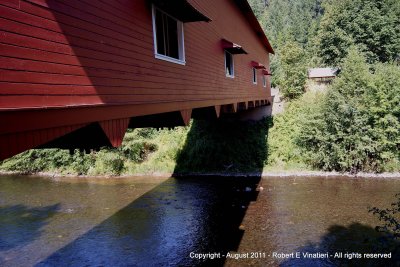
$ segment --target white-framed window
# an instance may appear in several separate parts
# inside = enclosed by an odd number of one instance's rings
[[[184,36],[183,23],[160,9],[153,5],[152,10],[153,30],[154,46],[155,58],[165,60],[167,61],[184,65],[185,64],[184,41]]]
[[[257,72],[255,68],[252,68],[252,78],[253,84],[257,84]]]
[[[224,51],[225,57],[225,67],[226,77],[234,78],[234,66],[233,55],[230,53],[226,51]]]
[[[265,75],[262,75],[263,87],[266,87],[267,84],[266,77]]]

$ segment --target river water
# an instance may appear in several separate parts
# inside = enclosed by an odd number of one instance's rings
[[[367,209],[373,206],[386,208],[395,200],[394,195],[400,192],[400,179],[363,179],[314,177],[310,178],[225,178],[216,177],[202,178],[152,178],[84,179],[80,178],[52,179],[34,177],[0,176],[0,266],[196,266],[200,265],[229,266],[338,266],[346,264],[355,266],[380,264],[390,266],[398,253],[389,254],[391,248],[399,243],[388,243],[373,229],[381,223]],[[353,259],[359,253],[378,253],[390,256],[390,260]],[[344,253],[354,253],[351,260],[347,259]],[[318,258],[306,258],[307,253]]]

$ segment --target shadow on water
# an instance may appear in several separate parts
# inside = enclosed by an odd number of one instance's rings
[[[237,249],[239,243],[243,233],[239,226],[246,210],[247,205],[257,197],[256,186],[259,179],[253,178],[242,179],[236,178],[206,177],[208,178],[171,178],[156,187],[120,210],[104,221],[36,265],[39,266],[164,266],[168,265],[177,266],[195,266],[210,263],[210,259],[205,261],[190,257],[191,253],[225,252]],[[211,260],[213,265],[223,265],[224,258]]]
[[[237,251],[244,232],[241,225],[249,204],[257,199],[258,193],[256,189],[261,177],[263,164],[267,154],[266,143],[269,121],[247,123],[241,122],[217,121],[210,123],[195,120],[188,136],[186,145],[179,155],[176,172],[181,174],[185,171],[230,171],[234,173],[251,171],[253,175],[246,177],[225,177],[219,176],[171,178],[146,193],[86,233],[40,262],[36,266],[75,266],[79,265],[102,266],[194,266],[205,265],[222,266],[225,262],[225,257],[210,259],[197,259],[199,253],[219,253],[223,255],[231,251]]]
[[[0,251],[4,251],[15,248],[21,247],[33,241],[39,237],[43,228],[48,222],[52,216],[54,216],[59,209],[59,204],[43,207],[29,207],[22,205],[6,206],[0,207]]]
[[[310,243],[296,250],[302,254],[299,259],[294,258],[286,260],[279,265],[283,267],[292,266],[400,266],[400,241],[390,237],[377,231],[372,227],[358,223],[354,223],[348,226],[334,225],[328,228],[328,232],[324,235],[318,243]],[[309,259],[302,257],[303,253],[318,253],[316,252],[324,253],[328,252],[332,256],[328,259]],[[378,259],[364,258],[363,254],[371,254],[382,253],[386,254],[391,253],[391,259]],[[342,252],[341,256],[335,257],[335,253]]]

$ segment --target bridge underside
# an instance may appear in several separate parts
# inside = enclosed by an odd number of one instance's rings
[[[208,120],[217,118],[256,119],[269,115],[268,111],[273,101],[271,97],[267,99],[231,103],[209,106],[201,106],[197,108],[192,108],[184,102],[180,105],[183,109],[172,112],[170,107],[161,105],[147,105],[140,108],[129,106],[70,108],[66,109],[37,109],[0,112],[0,118],[2,122],[0,136],[0,161],[29,149],[36,148],[55,148],[88,150],[97,149],[101,147],[117,147],[121,145],[125,133],[128,128],[162,128],[188,125],[191,118]]]

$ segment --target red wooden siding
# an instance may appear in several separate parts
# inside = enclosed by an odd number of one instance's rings
[[[147,0],[6,0],[0,2],[0,131],[1,159],[8,141],[17,138],[22,150],[39,145],[56,137],[40,138],[36,141],[28,141],[30,134],[60,127],[60,134],[93,122],[100,122],[112,143],[118,145],[123,136],[122,129],[126,129],[129,117],[173,111],[180,111],[185,121],[189,120],[192,108],[230,104],[259,100],[267,100],[270,96],[269,79],[267,75],[267,88],[262,87],[262,70],[257,71],[257,86],[252,83],[251,61],[255,61],[269,68],[268,51],[233,0],[196,0],[188,1],[196,8],[210,18],[211,22],[184,23],[186,66],[156,59],[154,55],[151,8]],[[222,38],[235,42],[246,49],[247,55],[234,55],[235,79],[225,77],[224,54],[220,43]],[[117,127],[109,128],[109,119],[120,122]]]

